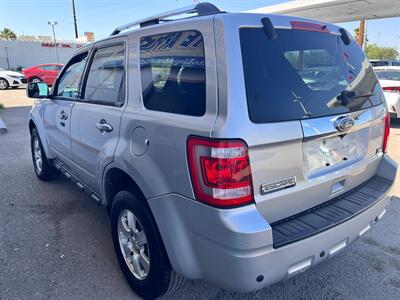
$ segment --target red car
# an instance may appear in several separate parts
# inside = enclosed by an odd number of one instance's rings
[[[30,82],[39,82],[41,81],[46,83],[50,86],[54,84],[52,83],[54,82],[63,66],[62,64],[40,64],[42,65],[33,66],[29,68],[25,69],[22,70],[22,72],[25,76],[29,83]]]

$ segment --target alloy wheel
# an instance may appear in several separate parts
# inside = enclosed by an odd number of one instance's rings
[[[38,172],[41,173],[42,171],[42,154],[40,146],[39,139],[36,137],[34,137],[33,144],[33,152],[34,156],[35,164],[36,167]]]
[[[3,90],[7,88],[8,84],[6,81],[7,80],[1,79],[0,80],[0,89]]]
[[[133,213],[129,210],[122,210],[119,216],[118,223],[118,236],[120,248],[128,268],[135,277],[140,280],[144,280],[148,276],[150,265],[150,259],[147,238],[142,225]]]

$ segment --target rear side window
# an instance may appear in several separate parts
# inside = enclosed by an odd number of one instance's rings
[[[381,103],[381,95],[375,74],[359,46],[353,40],[347,47],[339,36],[323,32],[316,32],[301,30],[277,29],[277,39],[269,40],[261,28],[240,28],[240,38],[244,75],[249,116],[254,123],[263,123],[296,120],[334,115],[364,109]]]
[[[140,45],[140,61],[141,81],[143,101],[145,108],[152,110],[194,116],[200,116],[204,115],[206,107],[206,96],[205,61],[203,37],[199,31],[191,31],[173,32],[164,34],[149,36],[141,38]]]
[[[125,52],[123,44],[101,48],[96,51],[92,60],[86,82],[83,100],[91,103],[114,106],[121,106],[124,102],[125,89],[124,78]]]

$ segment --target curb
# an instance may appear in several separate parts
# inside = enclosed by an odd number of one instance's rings
[[[2,120],[0,116],[0,134],[4,134],[7,133],[7,127],[3,120]]]

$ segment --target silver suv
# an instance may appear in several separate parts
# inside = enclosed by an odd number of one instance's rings
[[[27,89],[29,97],[40,98],[30,113],[29,127],[32,139],[32,156],[37,177],[44,179],[58,171],[110,211],[113,243],[120,266],[129,284],[139,296],[153,298],[176,289],[182,278],[204,279],[229,290],[254,291],[299,273],[333,256],[361,236],[384,215],[391,198],[388,194],[395,179],[397,165],[386,153],[389,130],[389,117],[381,88],[369,62],[347,31],[334,25],[286,16],[221,12],[211,4],[202,3],[185,9],[169,12],[119,27],[107,38],[79,49],[62,70],[51,93],[45,83],[30,84]],[[189,17],[179,19],[178,15],[189,13]]]

